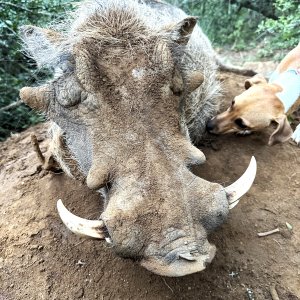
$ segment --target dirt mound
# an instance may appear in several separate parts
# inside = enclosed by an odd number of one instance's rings
[[[226,223],[209,238],[218,248],[215,259],[203,272],[180,278],[165,278],[152,274],[132,261],[119,258],[101,241],[83,239],[69,232],[62,223],[56,211],[56,202],[60,197],[68,207],[80,216],[93,218],[100,214],[101,206],[100,197],[86,188],[83,184],[73,181],[63,174],[45,174],[37,169],[38,162],[30,145],[30,135],[33,131],[40,138],[43,151],[47,150],[46,125],[42,124],[13,137],[0,145],[0,179],[1,183],[0,198],[0,300],[35,299],[180,299],[271,299],[270,288],[275,286],[280,299],[300,299],[300,149],[288,143],[271,147],[266,146],[270,131],[246,137],[229,136],[211,139],[207,139],[207,145],[201,147],[207,158],[207,163],[197,170],[198,174],[204,178],[227,185],[241,175],[247,166],[252,155],[256,157],[258,164],[258,172],[254,185],[238,206],[232,211]],[[242,89],[244,78],[229,74],[221,74],[225,88],[224,104],[228,104],[232,99]],[[258,237],[256,233],[268,231],[278,227],[281,232],[265,237]]]

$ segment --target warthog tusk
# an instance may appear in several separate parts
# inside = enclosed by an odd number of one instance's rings
[[[189,261],[196,261],[197,259],[196,257],[189,253],[181,253],[180,255],[179,253],[179,258],[182,258]]]
[[[57,202],[57,209],[61,219],[68,229],[69,229],[74,233],[79,235],[86,236],[99,239],[103,239],[105,238],[105,234],[104,230],[105,226],[104,222],[101,220],[89,220],[81,218],[69,212],[62,202],[60,198]]]
[[[231,209],[237,205],[239,201],[240,198],[249,190],[252,185],[256,175],[257,165],[256,160],[254,156],[252,156],[250,163],[247,169],[241,177],[235,182],[229,186],[225,188],[226,193],[229,204],[229,209]]]

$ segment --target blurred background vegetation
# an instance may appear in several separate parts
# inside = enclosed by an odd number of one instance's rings
[[[24,55],[21,50],[23,42],[19,39],[18,28],[23,25],[33,24],[37,26],[43,26],[64,17],[65,11],[72,9],[71,1],[63,0],[14,0],[12,1],[0,1],[0,141],[5,139],[11,132],[15,133],[21,131],[26,128],[43,120],[43,116],[33,111],[24,104],[15,103],[19,100],[19,89],[26,85],[33,85],[47,76],[46,71],[41,70],[37,71],[36,66],[34,61]]]
[[[169,0],[169,2],[179,6],[191,15],[198,16],[200,25],[215,47],[229,49],[233,51],[256,49],[258,57],[270,56],[278,60],[290,49],[297,45],[300,40],[300,0]],[[39,26],[44,26],[57,21],[65,16],[65,11],[73,10],[74,6],[70,0],[15,0],[11,1],[0,1],[0,138],[0,142],[12,133],[18,132],[43,120],[43,116],[34,112],[24,104],[19,105],[18,90],[25,85],[33,85],[47,76],[46,71],[41,70],[37,71],[35,63],[21,52],[21,41],[18,36],[18,28],[23,25],[32,24]]]

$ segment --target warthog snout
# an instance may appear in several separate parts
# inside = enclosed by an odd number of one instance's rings
[[[223,223],[228,215],[228,210],[233,208],[238,203],[241,196],[248,191],[254,180],[256,172],[256,163],[253,157],[245,173],[234,183],[226,188],[218,184],[209,182],[190,174],[191,181],[182,185],[182,181],[172,187],[168,186],[164,193],[160,187],[160,196],[152,197],[157,192],[149,187],[148,193],[139,190],[142,183],[132,181],[132,185],[128,186],[123,191],[120,186],[115,188],[110,194],[109,204],[102,215],[102,220],[86,220],[76,217],[66,210],[61,201],[58,202],[58,210],[61,217],[66,226],[75,233],[101,239],[106,239],[112,244],[118,254],[125,257],[141,258],[141,264],[151,271],[161,275],[170,276],[181,276],[203,270],[207,263],[211,262],[215,254],[215,247],[208,242],[207,235]],[[133,198],[127,200],[128,195]],[[139,214],[142,209],[143,215]]]

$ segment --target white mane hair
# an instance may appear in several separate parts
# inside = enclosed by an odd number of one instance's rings
[[[148,29],[152,31],[158,31],[171,22],[175,21],[170,11],[165,10],[161,11],[154,10],[150,4],[154,1],[131,0],[88,0],[80,3],[77,10],[73,13],[71,15],[74,21],[71,27],[71,32],[75,30],[83,24],[87,22],[88,18],[95,14],[107,15],[111,11],[127,11],[132,13],[138,19],[143,22]],[[182,19],[186,18],[186,14],[182,12]],[[178,21],[178,14],[176,19]]]

